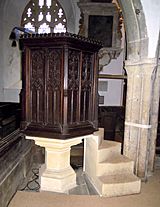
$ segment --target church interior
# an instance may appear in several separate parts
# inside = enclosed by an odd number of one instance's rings
[[[160,86],[160,2],[156,0],[133,0],[127,1],[117,0],[15,0],[0,0],[1,29],[0,82],[0,207],[21,207],[82,206],[115,206],[158,207],[160,203],[160,113],[159,108]]]

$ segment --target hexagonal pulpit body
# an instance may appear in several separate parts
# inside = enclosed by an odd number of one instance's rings
[[[73,34],[67,33],[61,33],[57,34],[40,34],[24,35],[20,38],[19,42],[22,53],[22,89],[21,93],[22,111],[22,117],[21,128],[26,135],[50,138],[65,139],[90,134],[97,130],[97,110],[98,106],[97,99],[98,99],[97,92],[98,61],[98,57],[97,53],[102,46],[99,42]]]

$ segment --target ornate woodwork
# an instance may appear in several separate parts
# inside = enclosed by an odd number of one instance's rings
[[[97,85],[98,63],[98,58],[97,54],[101,46],[100,42],[68,33],[53,34],[35,34],[22,36],[19,41],[22,54],[22,90],[21,94],[22,104],[22,117],[21,128],[26,135],[51,138],[57,138],[64,139],[93,133],[98,128],[97,113],[98,104],[97,101]]]

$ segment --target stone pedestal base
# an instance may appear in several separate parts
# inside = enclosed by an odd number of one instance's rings
[[[56,170],[46,170],[45,165],[41,167],[39,176],[40,176],[41,191],[45,191],[60,192],[67,193],[69,189],[70,189],[76,186],[76,174],[72,168],[73,167],[69,167],[66,169],[60,170],[54,171]]]
[[[40,173],[40,186],[41,186],[40,190],[43,191],[51,191],[58,192],[67,193],[68,190],[76,186],[76,174],[70,165],[70,151],[71,147],[80,143],[84,137],[81,137],[64,140],[52,139],[45,138],[35,137],[26,136],[26,139],[30,139],[35,140],[35,144],[45,148],[45,164],[41,166]]]

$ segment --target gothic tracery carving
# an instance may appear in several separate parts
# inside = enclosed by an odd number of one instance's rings
[[[92,76],[91,71],[93,71],[92,65],[93,61],[92,62],[93,58],[91,54],[84,53],[86,54],[83,54],[82,72],[82,90],[86,91],[91,89],[92,85],[92,78],[91,80]]]
[[[62,32],[66,32],[66,28],[67,22],[65,14],[63,9],[57,0],[31,0],[27,5],[23,13],[21,23],[22,26],[34,32],[39,33],[48,33],[55,32],[53,33]]]
[[[32,89],[39,90],[41,90],[43,88],[44,82],[44,76],[43,72],[44,72],[42,69],[44,65],[44,52],[42,51],[36,50],[38,51],[34,50],[36,51],[32,51],[32,72],[31,83]]]
[[[51,49],[50,51],[49,49],[48,56],[49,64],[49,68],[47,80],[47,89],[50,90],[59,90],[61,85],[61,79],[60,75],[61,65],[62,53],[61,49]]]
[[[79,51],[69,50],[69,55],[68,62],[69,60],[68,67],[69,65],[68,69],[69,67],[68,74],[68,89],[71,90],[78,90],[79,88],[79,67],[80,57],[80,53]]]

